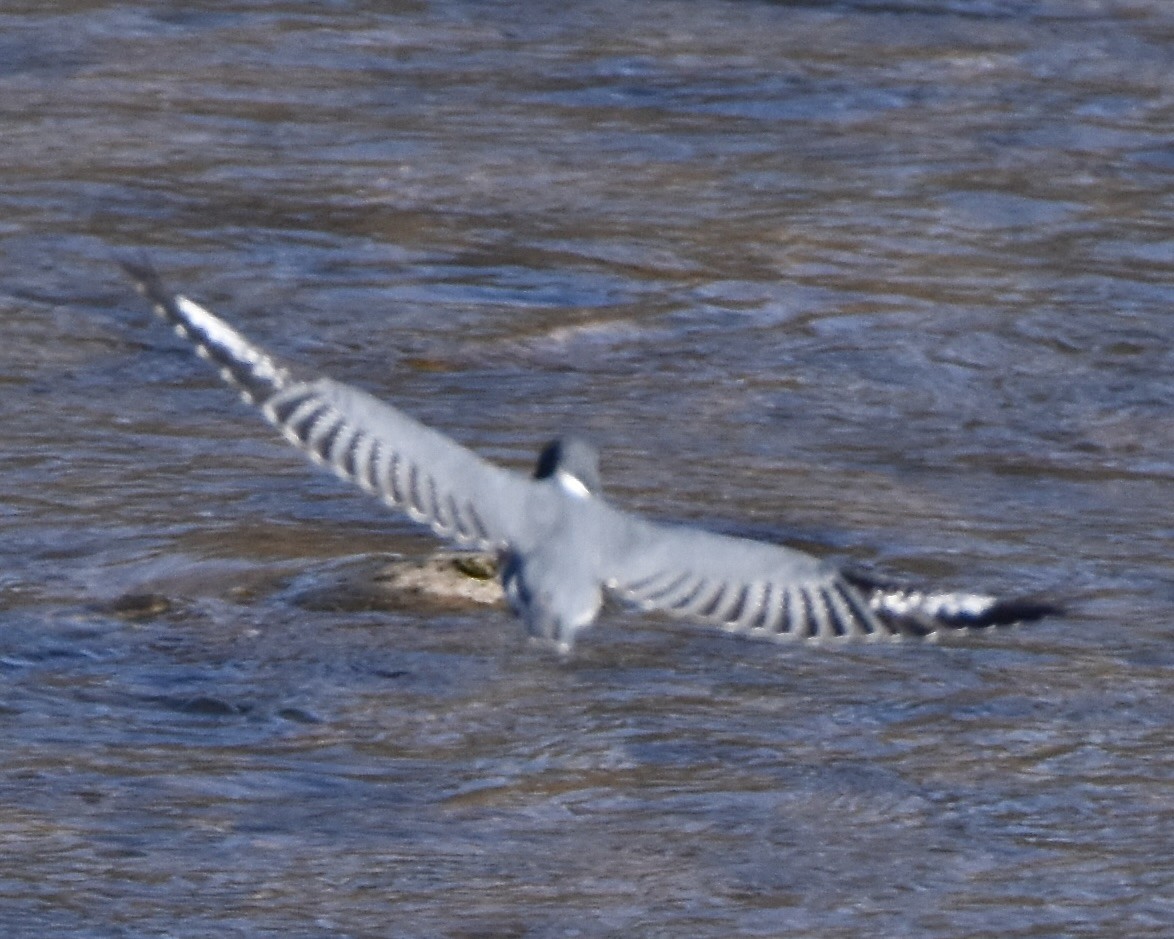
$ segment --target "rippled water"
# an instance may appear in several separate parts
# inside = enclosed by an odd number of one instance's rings
[[[8,936],[1168,936],[1174,923],[1174,576],[1174,343],[1174,9],[1164,0],[977,0],[834,3],[309,3],[127,4],[7,4],[0,14],[0,373],[6,445],[0,455],[0,923]],[[506,612],[311,610],[297,596],[347,565],[432,547],[415,529],[301,463],[148,316],[111,261],[123,249],[145,249],[171,280],[285,355],[363,385],[499,460],[524,467],[544,438],[571,426],[600,441],[612,497],[649,513],[802,544],[902,573],[1003,591],[1050,591],[1072,599],[1071,615],[1036,627],[936,645],[819,649],[752,643],[613,613],[563,663],[525,644]],[[108,606],[128,591],[164,598],[137,613]]]

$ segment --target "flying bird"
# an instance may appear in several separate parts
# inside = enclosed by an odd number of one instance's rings
[[[169,323],[290,442],[315,461],[459,546],[497,553],[505,597],[531,634],[568,653],[578,633],[596,621],[606,596],[644,610],[720,627],[732,633],[778,640],[831,640],[924,637],[943,631],[1033,621],[1060,610],[1051,603],[1030,599],[1002,599],[979,594],[918,589],[847,569],[785,546],[651,521],[613,505],[601,492],[598,451],[581,437],[562,437],[542,449],[531,477],[494,465],[448,437],[359,389],[291,367],[256,345],[223,320],[186,297],[169,291],[148,262],[123,260],[123,267],[159,316]]]

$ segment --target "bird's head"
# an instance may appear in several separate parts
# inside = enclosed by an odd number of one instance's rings
[[[581,438],[573,436],[564,436],[548,443],[539,455],[533,477],[538,480],[553,479],[567,492],[584,498],[599,494],[601,490],[599,467],[599,454],[596,448]]]

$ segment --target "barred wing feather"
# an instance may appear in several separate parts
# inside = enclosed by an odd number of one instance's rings
[[[194,345],[198,353],[218,366],[223,379],[240,390],[245,401],[255,404],[284,437],[316,461],[434,530],[437,534],[463,545],[490,551],[509,543],[515,519],[505,507],[520,504],[529,481],[520,475],[492,465],[469,450],[363,391],[326,378],[304,379],[207,310],[184,297],[168,293],[150,266],[126,261],[122,264],[158,314]]]
[[[488,463],[465,448],[362,391],[328,379],[291,384],[262,405],[262,412],[290,442],[306,452],[312,459],[429,527],[437,534],[465,546],[488,550],[501,548],[510,541],[513,516],[502,508],[520,502],[526,479]]]
[[[873,613],[863,595],[833,567],[809,555],[785,547],[680,527],[658,524],[625,514],[621,522],[608,527],[617,534],[604,555],[604,586],[617,598],[648,611],[657,611],[679,618],[718,625],[732,632],[780,640],[797,639],[885,638],[906,633],[931,631],[884,620]]]

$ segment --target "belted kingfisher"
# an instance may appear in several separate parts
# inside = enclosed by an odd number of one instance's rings
[[[1035,620],[1060,610],[1049,602],[915,589],[837,566],[788,547],[681,526],[652,522],[614,506],[601,493],[598,452],[578,436],[556,439],[542,450],[531,478],[491,464],[457,442],[362,391],[324,377],[303,374],[276,359],[212,313],[186,297],[169,292],[149,263],[123,260],[124,268],[159,316],[168,322],[292,443],[315,461],[461,546],[497,552],[505,596],[530,633],[568,652],[579,632],[595,622],[606,595],[642,609],[718,626],[732,633],[779,640],[873,639],[931,635],[942,630],[1001,625]]]

